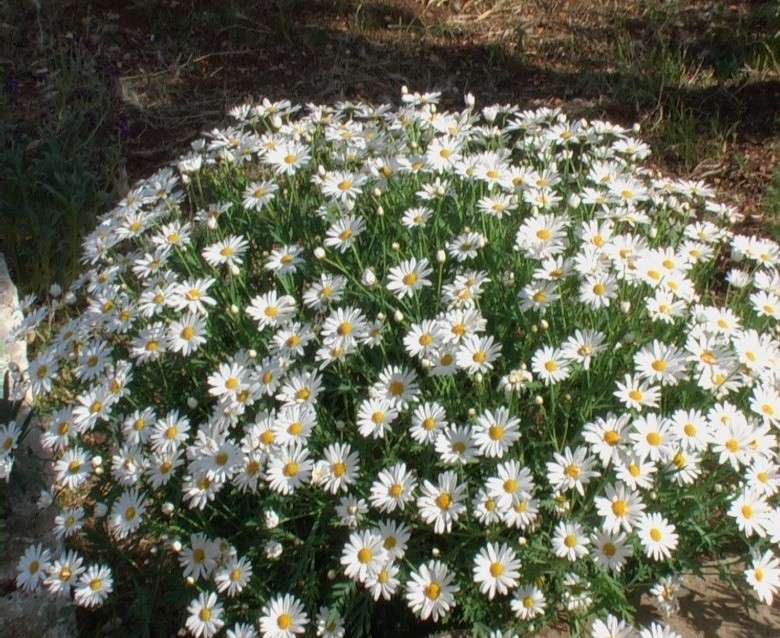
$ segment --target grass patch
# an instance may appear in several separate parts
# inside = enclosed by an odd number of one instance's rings
[[[55,282],[68,282],[76,273],[82,235],[94,228],[97,214],[104,211],[121,185],[116,183],[122,162],[121,144],[122,120],[117,115],[116,100],[111,91],[113,80],[108,69],[102,68],[83,42],[50,38],[45,25],[41,25],[40,37],[34,56],[18,57],[7,73],[0,97],[0,180],[3,185],[3,196],[0,202],[0,225],[2,229],[2,249],[14,278],[23,292],[43,291]]]

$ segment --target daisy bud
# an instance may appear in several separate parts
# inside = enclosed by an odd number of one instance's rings
[[[193,397],[189,397],[187,400],[187,406],[191,409],[196,409],[198,405],[198,400]]]
[[[93,468],[97,468],[101,466],[102,464],[102,457],[99,455],[95,455],[91,460],[91,464]]]
[[[376,211],[376,215],[380,217],[384,216],[384,210],[382,206],[378,206]]]
[[[580,206],[581,201],[580,197],[576,194],[573,193],[568,199],[568,206],[572,208],[576,208]]]
[[[468,409],[467,414],[469,418],[474,418],[476,415],[477,413],[474,407]]]
[[[272,560],[277,558],[282,555],[283,550],[283,546],[279,542],[275,541],[268,541],[265,546],[265,554],[267,559]]]
[[[475,104],[475,98],[473,94],[471,93],[467,93],[464,97],[464,101],[465,105],[469,108],[473,108]]]
[[[152,546],[149,551],[151,555],[156,556],[158,552],[158,551],[156,546]]]
[[[393,318],[398,324],[404,320],[404,315],[402,311],[398,310],[397,309],[394,313]]]
[[[384,313],[381,312],[376,315],[377,320],[381,322],[384,322],[386,317],[384,314]]]
[[[335,426],[338,431],[343,431],[345,428],[345,424],[343,420],[338,420],[335,422]]]
[[[526,543],[528,542],[526,537],[522,536],[520,536],[519,538],[518,536],[517,542],[519,546],[523,547],[528,544]]]
[[[279,517],[277,513],[273,510],[266,510],[264,513],[264,517],[265,527],[268,529],[272,529],[276,528],[279,524]]]
[[[434,364],[433,363],[430,359],[426,358],[422,359],[421,364],[422,368],[427,370],[432,368]]]
[[[382,193],[382,191],[378,188],[374,188],[373,193],[374,196],[376,197],[380,197]]]
[[[326,170],[323,165],[319,164],[317,170],[318,174],[320,177],[324,177],[326,173]]]
[[[402,95],[404,95],[408,94],[408,88],[406,85],[402,85],[401,90]]]
[[[53,501],[52,493],[48,490],[41,490],[39,497],[36,504],[38,508],[42,510],[45,509],[51,505]]]
[[[474,376],[475,380],[477,383],[481,383],[482,382],[484,377],[482,373],[481,372],[477,372]]]
[[[49,293],[52,297],[59,297],[62,293],[62,288],[59,284],[55,283],[54,283],[50,286]]]
[[[714,491],[715,489],[716,493],[722,493],[723,491],[723,487],[721,484],[717,483],[714,486]]]
[[[231,274],[235,276],[239,275],[240,273],[240,268],[236,265],[234,264],[230,264],[229,269]]]
[[[400,244],[397,242],[393,242],[391,245],[392,250],[396,251],[400,250]]]
[[[540,322],[540,326],[542,330],[546,330],[549,328],[549,324],[546,320],[542,319]]]
[[[572,397],[570,393],[566,393],[565,395],[564,393],[564,399],[567,401],[571,401],[572,399]]]
[[[326,254],[324,249],[320,246],[319,246],[314,249],[313,253],[315,257],[315,258],[320,259],[320,260],[324,258]]]
[[[444,250],[438,250],[436,254],[436,261],[441,264],[445,263],[446,259],[446,254]]]
[[[657,236],[658,232],[656,227],[654,226],[650,228],[649,235],[651,239],[655,239]]]
[[[195,585],[195,581],[193,577],[191,576],[187,576],[185,580],[186,585],[190,587],[192,587]]]
[[[620,305],[621,310],[625,315],[629,312],[631,307],[631,303],[628,301],[622,301]]]
[[[274,115],[271,119],[271,124],[273,128],[277,129],[281,128],[282,124],[282,120],[281,119],[278,115]]]
[[[641,127],[639,123],[637,122],[638,123],[634,123],[632,127],[632,132],[637,133],[639,133],[641,129]]]
[[[93,511],[93,515],[98,518],[105,516],[108,510],[108,508],[106,504],[102,502],[97,502],[94,506]]]
[[[94,471],[95,475],[100,476],[104,473],[104,471],[102,467],[96,467]]]
[[[329,571],[328,569],[327,576],[328,580],[332,581],[335,580],[336,576],[336,574],[335,570],[331,569]]]
[[[363,272],[361,276],[361,281],[364,285],[369,287],[374,286],[377,282],[376,276],[370,268],[366,268]]]
[[[535,324],[531,326],[531,332],[533,333],[537,333],[539,329],[537,325]]]
[[[537,395],[534,399],[534,403],[538,406],[542,406],[544,404],[544,400],[542,396],[541,395]]]
[[[433,547],[431,551],[431,554],[435,557],[439,557],[441,553],[438,547]]]
[[[70,305],[76,302],[76,297],[74,293],[72,292],[67,292],[64,298],[64,302],[69,305]]]
[[[161,509],[162,513],[167,516],[170,516],[173,512],[175,508],[174,504],[170,502],[166,502],[162,505]]]
[[[658,496],[658,494],[656,490],[652,490],[649,495],[651,500],[657,500]]]
[[[623,341],[626,345],[630,345],[634,342],[636,338],[633,332],[630,332],[625,335]]]

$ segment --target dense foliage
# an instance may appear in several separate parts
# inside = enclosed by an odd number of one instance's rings
[[[649,150],[630,130],[601,121],[571,121],[556,110],[521,111],[509,105],[476,109],[470,95],[462,112],[438,112],[437,95],[404,93],[400,109],[345,103],[332,107],[264,103],[234,108],[234,124],[196,141],[190,154],[136,186],[84,241],[84,272],[65,294],[29,307],[18,332],[36,345],[36,355],[16,392],[31,391],[47,425],[41,441],[55,456],[57,529],[69,549],[59,557],[34,544],[20,561],[19,586],[70,595],[85,608],[106,604],[165,572],[164,586],[154,588],[180,615],[172,620],[195,636],[425,635],[438,625],[469,628],[474,635],[519,636],[558,618],[595,637],[631,636],[635,594],[652,588],[663,611],[674,610],[680,575],[696,570],[702,558],[737,552],[747,558],[744,585],[768,603],[780,584],[777,444],[780,292],[777,244],[732,231],[738,212],[715,202],[707,184],[664,178],[645,165]],[[4,446],[9,465],[20,429],[9,425]],[[656,623],[636,632],[656,638],[675,634]]]

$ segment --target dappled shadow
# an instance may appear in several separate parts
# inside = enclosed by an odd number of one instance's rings
[[[461,106],[464,92],[474,92],[483,103],[510,101],[528,105],[565,102],[574,115],[604,116],[626,123],[638,118],[645,104],[631,98],[625,89],[648,84],[639,67],[628,70],[617,68],[587,46],[567,50],[562,67],[524,54],[522,24],[518,23],[518,47],[501,47],[492,42],[481,42],[465,33],[437,31],[436,15],[422,13],[420,2],[360,2],[349,0],[278,0],[274,2],[180,2],[141,0],[120,4],[110,0],[87,2],[60,2],[65,9],[55,18],[63,23],[63,30],[103,60],[107,80],[116,83],[119,119],[133,177],[169,158],[204,127],[220,120],[229,106],[248,97],[288,98],[300,102],[333,102],[345,99],[364,99],[374,102],[397,102],[402,83],[416,90],[442,90],[444,106]],[[777,134],[776,107],[780,98],[780,82],[774,78],[726,86],[662,86],[656,99],[671,101],[704,122],[716,118],[734,127],[734,134],[762,140]],[[610,36],[610,23],[594,23],[584,12],[582,21],[565,24],[567,36],[583,42],[605,42]],[[647,32],[657,18],[625,20],[639,42]],[[722,40],[722,29],[712,36],[702,24],[700,51]],[[540,52],[554,60],[554,52]]]

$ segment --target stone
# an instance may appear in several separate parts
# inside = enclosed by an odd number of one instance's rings
[[[28,595],[15,589],[15,580],[18,561],[28,545],[33,542],[43,543],[56,556],[63,550],[63,544],[52,532],[56,509],[52,504],[44,509],[38,507],[39,494],[51,484],[51,469],[47,453],[40,445],[37,421],[34,417],[30,424],[31,430],[16,449],[14,466],[8,483],[0,486],[3,501],[0,505],[0,514],[3,518],[3,535],[0,556],[0,591],[9,592],[0,598],[0,625],[3,638],[73,638],[78,635],[75,616],[75,608],[68,598],[56,598],[43,591]],[[16,288],[11,280],[2,254],[0,254],[0,375],[4,378],[10,367],[17,366],[19,370],[27,370],[26,342],[10,340],[10,336],[22,317]],[[18,420],[23,420],[29,414],[30,406],[23,404]]]

